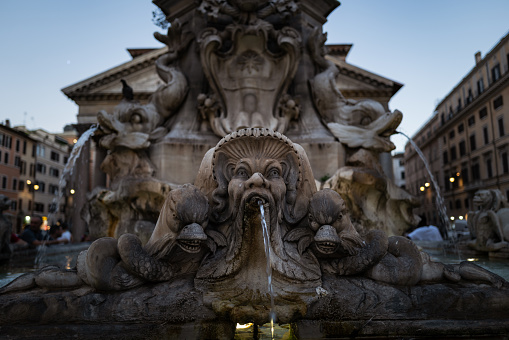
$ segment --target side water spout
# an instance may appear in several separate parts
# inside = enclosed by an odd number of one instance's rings
[[[443,224],[447,231],[449,231],[449,223],[447,211],[443,197],[441,195],[439,186],[436,180],[433,175],[429,164],[422,151],[412,139],[403,132],[398,131],[398,133],[406,137],[422,160],[429,175],[434,188],[436,193],[436,199],[435,201],[438,212]],[[445,236],[448,237],[448,235]]]
[[[268,290],[270,297],[271,304],[270,309],[271,336],[272,339],[274,339],[274,323],[276,315],[275,314],[274,300],[274,296],[272,284],[272,269],[270,261],[271,255],[270,241],[269,234],[265,218],[263,203],[260,199],[258,202],[260,208],[262,229],[263,229],[264,247],[267,261],[267,265],[266,269],[268,278]]]
[[[93,136],[95,131],[97,130],[98,126],[94,124],[86,131],[82,134],[78,140],[74,145],[70,155],[62,173],[60,177],[58,189],[58,194],[54,198],[52,202],[53,212],[48,213],[48,221],[50,224],[53,219],[53,215],[59,211],[60,202],[63,196],[65,189],[67,185],[67,178],[71,177],[77,160],[80,156],[83,148],[87,141]],[[46,235],[42,245],[37,248],[37,252],[34,265],[38,266],[43,264],[43,260],[45,256],[46,251],[46,247],[44,244],[45,241],[49,240],[49,235]]]

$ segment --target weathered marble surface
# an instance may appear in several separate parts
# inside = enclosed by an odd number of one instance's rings
[[[16,295],[0,295],[0,332],[13,338],[22,334],[34,339],[43,334],[65,338],[91,338],[99,332],[103,338],[133,339],[142,336],[149,339],[167,338],[176,339],[180,332],[188,331],[192,338],[204,339],[209,338],[231,338],[235,320],[216,315],[210,306],[205,306],[201,293],[193,287],[192,277],[183,277],[175,281],[148,285],[122,292],[106,293],[83,288],[61,292],[50,292],[40,289]],[[324,276],[323,287],[328,293],[309,306],[305,314],[295,320],[300,338],[316,338],[327,335],[345,336],[394,335],[415,336],[419,335],[502,334],[509,332],[509,291],[507,286],[501,290],[482,285],[468,284],[457,285],[445,284],[419,285],[412,287],[392,286],[359,277],[337,279],[331,276]],[[30,332],[26,332],[28,322]]]

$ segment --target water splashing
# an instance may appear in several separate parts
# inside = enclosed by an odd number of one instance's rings
[[[406,137],[422,160],[429,175],[434,188],[436,193],[436,197],[435,201],[439,216],[443,225],[446,229],[446,231],[449,231],[449,221],[447,211],[443,197],[441,195],[439,186],[436,180],[433,175],[429,164],[427,160],[423,154],[421,150],[413,140],[408,136],[402,132],[397,132]],[[445,236],[448,237],[448,235]]]
[[[274,307],[274,296],[272,284],[272,269],[270,261],[271,255],[270,241],[269,234],[265,218],[263,203],[261,200],[257,202],[260,208],[261,216],[261,222],[263,231],[264,247],[267,261],[267,265],[266,269],[268,278],[268,289],[270,297],[271,303],[270,312],[271,334],[271,338],[274,339],[274,322],[276,317]]]
[[[67,185],[67,178],[71,178],[77,159],[79,159],[82,150],[85,144],[91,137],[97,129],[97,125],[92,125],[88,130],[83,133],[73,147],[67,163],[60,177],[58,189],[58,194],[53,198],[52,205],[55,209],[48,214],[48,223],[52,221],[53,217],[59,210],[60,203],[63,197],[65,189]],[[48,232],[43,240],[43,244],[37,247],[37,253],[34,261],[35,267],[43,265],[43,260],[45,257],[47,247],[45,244],[49,239],[49,234]]]

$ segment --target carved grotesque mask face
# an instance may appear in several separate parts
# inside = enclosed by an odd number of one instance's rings
[[[279,206],[286,192],[286,187],[284,179],[286,163],[273,159],[255,158],[241,158],[234,166],[231,170],[231,178],[228,187],[228,192],[230,199],[230,204],[240,203],[251,207],[257,209],[260,204],[275,206]]]

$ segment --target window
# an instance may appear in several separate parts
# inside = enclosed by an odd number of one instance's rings
[[[24,209],[21,207],[23,207],[22,203],[23,203],[22,199],[19,199],[18,201],[18,205],[21,211],[22,210]]]
[[[4,176],[2,178],[2,189],[6,189],[7,187],[7,178],[8,177]]]
[[[18,183],[19,189],[18,187],[19,191],[24,191],[24,186],[25,182],[23,181],[19,181],[19,185]]]
[[[483,78],[482,78],[477,81],[477,87],[478,95],[482,94],[484,91],[484,85]]]
[[[498,123],[499,135],[501,137],[505,135],[505,131],[504,126],[503,117],[499,117],[498,119]]]
[[[472,135],[471,135],[469,139],[470,139],[470,150],[472,151],[476,150],[476,143],[475,134],[474,134]]]
[[[466,101],[466,103],[467,105],[473,101],[473,97],[472,90],[470,87],[468,90],[468,95]]]
[[[491,159],[487,159],[486,162],[486,168],[488,180],[489,179],[493,177],[492,160]]]
[[[463,181],[463,183],[464,185],[468,183],[469,180],[468,175],[468,169],[465,167],[463,167],[461,171],[461,177]]]
[[[469,207],[469,200],[467,197],[464,201],[464,205],[467,210]]]
[[[32,162],[30,165],[30,169],[29,176],[32,177],[33,177],[35,173],[34,172],[34,165]]]
[[[59,177],[59,169],[58,169],[51,167],[50,167],[49,171],[49,175],[53,176],[54,177]]]
[[[36,184],[40,186],[39,187],[38,191],[42,192],[43,194],[45,191],[45,182],[36,181]]]
[[[458,100],[458,103],[456,108],[456,112],[459,112],[462,108],[462,102],[460,97]]]
[[[52,152],[51,150],[50,159],[56,162],[59,162],[60,155],[57,153],[53,151]]]
[[[14,165],[17,167],[21,168],[21,160],[19,156],[15,156],[14,161]]]
[[[46,172],[46,165],[45,165],[41,163],[37,163],[36,166],[36,171],[40,173],[45,174]]]
[[[9,163],[9,153],[6,152],[4,155],[4,163],[7,164]]]
[[[17,201],[13,200],[12,202],[11,200],[11,209],[12,211],[16,211],[17,209]]]
[[[449,210],[452,210],[453,208],[453,201],[449,201]]]
[[[12,182],[12,190],[16,191],[18,186],[18,181],[15,177]]]
[[[455,208],[457,209],[461,209],[461,200],[457,199],[455,202]]]
[[[443,137],[443,143],[445,144],[447,140],[445,134]]]
[[[486,118],[487,114],[487,108],[485,107],[483,108],[479,111],[479,119],[483,119]]]
[[[15,146],[16,152],[19,152],[20,150],[20,141],[21,140],[17,139],[16,140]]]
[[[491,71],[492,75],[492,81],[495,82],[499,79],[500,79],[501,74],[500,71],[500,64],[498,64],[494,66]]]
[[[10,136],[4,135],[3,138],[2,145],[7,148],[10,149],[12,145],[12,137]]]
[[[27,142],[25,141],[23,141],[23,151],[22,151],[24,155],[26,154],[27,144]]]
[[[456,160],[457,156],[456,150],[456,146],[452,146],[450,150],[451,160],[452,161]]]
[[[463,156],[466,155],[466,144],[464,140],[462,141],[460,141],[459,146],[459,152],[461,158]]]
[[[472,179],[475,181],[480,179],[480,168],[478,163],[476,163],[472,165],[471,169],[472,175]]]
[[[66,164],[67,164],[68,160],[68,158],[69,157],[65,156],[63,158],[63,163]]]
[[[42,145],[37,145],[36,149],[36,153],[38,157],[43,157],[44,159],[45,155],[45,147]]]
[[[468,118],[468,126],[471,126],[475,124],[475,117],[473,114],[472,116]]]
[[[42,203],[35,202],[34,205],[34,211],[36,212],[43,213],[44,211],[44,204]]]
[[[401,179],[405,179],[405,171],[401,171]]]
[[[0,163],[1,161],[2,152],[0,150]]]
[[[458,125],[458,133],[462,133],[464,130],[464,124],[462,123]]]
[[[500,96],[495,99],[494,99],[493,103],[494,107],[494,109],[496,109],[500,108],[503,104],[503,98],[500,94]]]
[[[49,188],[48,193],[55,195],[58,195],[59,193],[59,187],[56,185],[50,184],[48,190]]]
[[[508,156],[507,152],[505,152],[501,154],[502,159],[502,163],[503,173],[509,173],[509,169]]]
[[[484,128],[483,126],[483,135],[484,143],[485,145],[489,143],[489,140],[488,129],[486,125]]]
[[[446,150],[443,154],[443,163],[446,164],[448,163],[448,154]]]
[[[453,139],[455,136],[455,130],[451,130],[449,133],[449,139]]]

